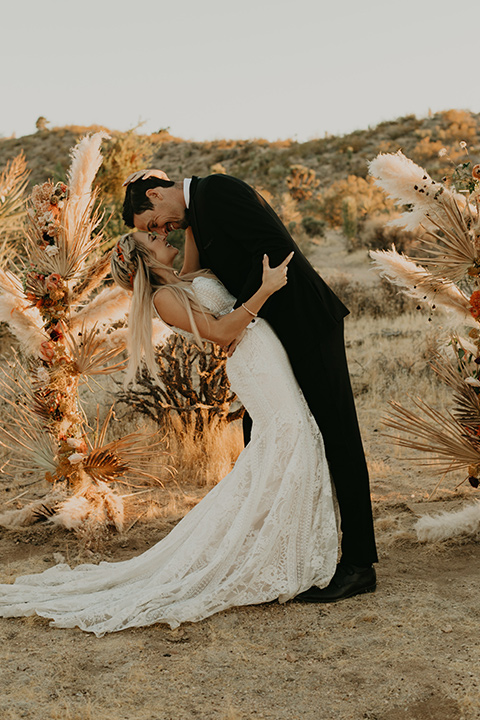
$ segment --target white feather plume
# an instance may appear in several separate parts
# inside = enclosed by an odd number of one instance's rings
[[[115,322],[125,319],[130,305],[130,294],[119,286],[111,286],[104,289],[87,305],[73,315],[71,321],[71,327],[72,331],[83,325],[88,329],[95,324],[100,325],[110,325]]]
[[[445,512],[432,516],[425,515],[418,520],[414,526],[418,539],[422,542],[443,540],[464,534],[469,535],[475,535],[480,529],[480,500],[458,511],[449,512]]]
[[[28,353],[35,354],[39,352],[41,344],[47,339],[46,335],[42,332],[43,321],[37,308],[26,307],[26,303],[21,300],[17,297],[9,293],[4,292],[0,297],[0,321],[6,322],[23,347]]]
[[[397,203],[403,205],[413,205],[413,211],[404,213],[398,218],[392,221],[391,225],[401,226],[410,231],[416,230],[420,224],[429,225],[426,215],[430,214],[434,215],[441,211],[441,198],[455,198],[460,207],[465,207],[465,198],[461,195],[452,193],[440,183],[435,182],[426,171],[404,155],[400,150],[396,153],[381,153],[369,163],[369,173],[375,179],[375,183],[380,187]]]
[[[462,323],[472,327],[478,327],[477,323],[470,313],[470,303],[468,297],[454,284],[435,278],[427,270],[394,249],[387,251],[369,251],[374,267],[380,275],[400,287],[407,296],[419,301],[430,305],[441,306],[445,309],[456,313]]]
[[[87,525],[91,527],[114,525],[119,532],[123,529],[124,517],[124,508],[123,499],[105,483],[100,480],[95,484],[84,485],[82,489],[66,500],[59,504],[57,512],[51,518],[52,523],[63,526],[68,529],[77,530],[83,529]]]
[[[69,190],[69,201],[82,199],[86,200],[83,204],[83,209],[81,209],[82,203],[78,204],[78,215],[82,215],[88,202],[93,181],[103,160],[100,150],[101,144],[104,139],[109,139],[110,136],[104,132],[98,132],[91,135],[87,135],[75,146],[71,152],[72,161],[67,175]]]

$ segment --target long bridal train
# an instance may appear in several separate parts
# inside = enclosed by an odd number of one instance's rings
[[[334,502],[322,437],[296,381],[282,344],[266,321],[258,319],[247,331],[232,357],[227,360],[227,373],[232,386],[253,419],[252,439],[240,455],[232,471],[162,540],[143,554],[124,562],[81,565],[73,569],[63,564],[36,575],[20,576],[13,585],[0,585],[0,617],[35,614],[50,618],[57,627],[79,627],[98,636],[127,628],[165,622],[173,628],[186,621],[196,621],[233,606],[258,604],[278,599],[282,603],[313,585],[326,586],[334,573],[337,561],[338,539]],[[203,304],[216,314],[229,312],[235,300],[219,281],[199,276],[193,283],[194,290]]]

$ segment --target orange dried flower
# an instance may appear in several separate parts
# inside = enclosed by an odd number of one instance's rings
[[[480,317],[480,290],[475,290],[472,294],[470,298],[470,311],[473,317],[478,320]]]
[[[476,164],[472,169],[472,177],[475,179],[479,180],[480,178],[480,164]]]

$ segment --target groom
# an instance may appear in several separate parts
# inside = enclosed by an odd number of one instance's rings
[[[180,183],[171,182],[161,170],[136,172],[127,179],[123,215],[126,226],[165,235],[172,230],[190,225],[198,248],[201,266],[212,270],[237,300],[237,307],[251,297],[261,284],[262,258],[266,252],[272,266],[278,265],[293,249],[295,253],[289,265],[287,286],[269,298],[259,313],[274,329],[286,350],[296,377],[323,436],[326,454],[340,510],[342,537],[342,555],[334,576],[326,588],[313,587],[297,596],[297,600],[322,603],[332,602],[376,589],[376,578],[373,563],[377,562],[368,475],[346,360],[343,335],[343,319],[348,313],[347,309],[304,257],[276,213],[254,189],[239,179],[225,175],[189,178]]]

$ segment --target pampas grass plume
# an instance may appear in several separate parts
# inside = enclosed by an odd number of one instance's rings
[[[51,518],[51,522],[55,525],[65,527],[66,529],[73,530],[79,529],[83,524],[91,509],[89,501],[84,497],[78,495],[74,495],[61,503],[55,515]]]
[[[465,203],[464,198],[460,195],[452,193],[442,185],[434,181],[425,170],[406,157],[402,152],[398,151],[397,153],[382,153],[369,163],[369,173],[375,180],[376,185],[380,187],[397,203],[401,205],[413,205],[413,211],[404,213],[389,224],[399,226],[411,231],[416,230],[420,224],[429,225],[426,215],[430,213],[435,214],[439,208],[439,203],[435,198],[439,190],[447,197],[455,197],[461,208]]]
[[[93,325],[110,325],[119,320],[124,320],[130,304],[130,295],[123,289],[119,286],[112,286],[103,289],[90,303],[74,314],[71,320],[71,329],[72,331],[82,326],[89,330]]]
[[[69,201],[82,199],[84,201],[77,204],[77,213],[76,217],[80,217],[83,213],[88,203],[92,184],[98,170],[103,160],[100,150],[102,140],[109,139],[110,136],[104,132],[98,132],[91,135],[86,135],[73,149],[71,153],[72,162],[67,176],[67,180],[69,188]]]
[[[436,279],[423,267],[410,260],[406,255],[398,253],[394,247],[388,251],[369,251],[374,267],[380,275],[392,283],[402,288],[402,292],[413,299],[435,305],[457,314],[461,322],[471,327],[478,327],[477,323],[470,313],[470,302],[468,298],[458,287],[453,284]]]
[[[444,512],[434,516],[424,516],[417,521],[414,527],[420,542],[433,542],[443,540],[464,534],[469,535],[475,535],[480,529],[480,501],[475,501],[475,503],[464,508],[458,511],[448,512]]]

